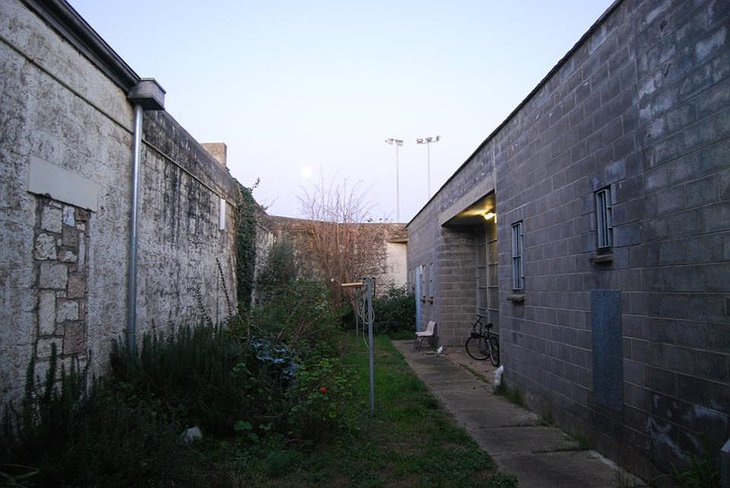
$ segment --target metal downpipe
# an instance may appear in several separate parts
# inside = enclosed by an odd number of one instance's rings
[[[141,159],[142,137],[143,107],[138,104],[134,106],[134,130],[132,178],[132,187],[129,244],[127,307],[127,328],[126,332],[128,352],[132,358],[136,357],[137,348],[136,335],[137,281],[137,235],[139,204],[139,194]]]

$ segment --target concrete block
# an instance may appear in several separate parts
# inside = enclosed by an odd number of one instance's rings
[[[56,303],[56,291],[39,291],[38,314],[39,335],[51,335],[55,333]]]
[[[62,242],[64,246],[72,248],[76,248],[79,243],[79,231],[75,227],[71,227],[67,225],[63,225]]]
[[[84,275],[80,273],[70,273],[68,277],[67,298],[81,298],[85,297],[86,291],[86,279]]]
[[[54,260],[57,258],[56,247],[56,237],[49,234],[42,233],[35,238],[34,249],[34,258],[38,260]]]
[[[687,207],[696,207],[715,202],[719,200],[719,187],[720,179],[719,175],[715,174],[687,184],[685,187],[685,195]]]
[[[51,232],[60,233],[62,229],[62,209],[46,205],[43,208],[41,216],[41,225],[42,229]]]
[[[40,338],[37,343],[36,350],[36,354],[37,358],[42,359],[46,359],[51,357],[52,348],[55,343],[57,354],[61,355],[62,351],[62,339],[55,337],[51,338]]]
[[[40,267],[39,288],[44,289],[65,289],[67,285],[68,269],[65,264],[51,263],[41,263]]]
[[[727,26],[723,26],[716,30],[703,39],[699,40],[694,46],[695,54],[699,62],[702,61],[725,47],[728,36]]]
[[[68,226],[72,227],[76,225],[75,222],[75,212],[73,207],[68,206],[64,206],[63,211],[63,223]]]
[[[67,263],[72,263],[76,262],[78,258],[76,254],[73,252],[69,250],[64,250],[66,251],[63,251],[60,257],[60,261]]]
[[[80,233],[79,245],[78,246],[77,265],[77,269],[81,269],[85,266],[86,262],[86,245],[83,233]]]
[[[73,321],[78,320],[79,316],[79,311],[78,302],[74,300],[59,299],[57,303],[57,307],[56,318],[57,322]]]
[[[86,349],[86,334],[85,328],[81,322],[66,322],[64,326],[63,351],[64,355],[75,355],[84,353]]]

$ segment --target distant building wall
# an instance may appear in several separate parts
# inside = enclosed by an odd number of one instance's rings
[[[407,280],[407,242],[386,242],[386,270],[380,281],[379,286],[385,286],[402,287],[406,286]]]
[[[460,345],[475,312],[479,245],[491,231],[489,226],[469,220],[466,209],[491,196],[496,201],[499,328],[506,382],[523,392],[528,404],[569,430],[588,437],[599,450],[647,478],[687,465],[688,455],[703,451],[703,442],[714,457],[730,435],[730,350],[727,339],[730,328],[730,262],[727,250],[730,237],[730,31],[730,10],[723,1],[618,1],[498,129],[475,152],[409,224],[409,279],[414,280],[416,268],[433,270],[434,297],[423,296],[423,320],[437,320],[443,344]],[[596,191],[609,190],[613,240],[611,248],[598,249]],[[512,226],[522,222],[524,289],[513,289]]]
[[[407,282],[406,262],[407,250],[407,241],[403,224],[377,223],[349,223],[341,225],[352,226],[377,227],[382,239],[384,262],[373,264],[373,267],[380,267],[384,270],[375,276],[376,280],[376,292],[382,292],[391,286],[405,286]],[[266,216],[265,221],[273,236],[272,243],[279,239],[288,238],[293,244],[296,259],[302,271],[306,274],[317,276],[321,274],[308,254],[308,234],[311,230],[311,220],[276,216]],[[265,249],[258,249],[257,254],[265,253]]]
[[[0,276],[3,291],[0,309],[0,388],[3,402],[16,397],[23,387],[26,367],[32,355],[38,359],[37,373],[42,375],[54,343],[63,362],[90,363],[95,374],[101,371],[113,339],[121,337],[126,327],[128,242],[130,218],[133,110],[126,94],[138,78],[109,48],[94,42],[95,36],[64,3],[0,1],[0,64],[2,68],[2,89],[0,155]],[[233,207],[238,200],[234,179],[166,112],[145,112],[143,138],[139,228],[137,328],[139,336],[150,330],[168,330],[171,325],[198,322],[203,310],[215,320],[228,314],[223,281],[232,302],[236,304],[233,247]],[[219,230],[219,212],[226,211],[225,230]]]

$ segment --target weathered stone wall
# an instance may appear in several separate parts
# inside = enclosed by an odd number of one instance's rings
[[[140,334],[159,326],[179,325],[181,321],[195,323],[205,315],[217,323],[236,312],[234,248],[234,210],[237,200],[237,186],[226,170],[165,112],[146,112],[144,128],[144,157],[139,234],[138,309],[138,330]],[[220,199],[225,199],[225,229],[221,230],[219,225]]]
[[[436,306],[440,302],[469,307],[472,289],[445,282],[447,275],[468,281],[466,243],[455,236],[449,220],[477,200],[496,191],[501,342],[506,381],[523,392],[530,406],[587,438],[602,452],[646,477],[686,464],[688,454],[703,451],[703,439],[714,456],[730,434],[730,345],[728,242],[730,238],[730,54],[728,47],[730,12],[725,1],[627,1],[617,2],[565,58],[409,224],[409,278],[415,266],[433,261],[438,277],[433,306],[424,306],[424,320],[438,320],[447,338],[463,309]],[[597,251],[595,191],[607,187],[612,191],[614,244],[609,255]],[[512,289],[511,224],[523,221],[525,282],[524,302]],[[616,398],[605,398],[611,382],[619,382]]]
[[[0,109],[0,233],[4,242],[0,249],[0,279],[3,285],[0,312],[0,387],[3,402],[15,397],[23,387],[25,369],[32,354],[39,358],[39,372],[45,367],[51,343],[56,343],[62,361],[91,362],[93,372],[101,371],[112,339],[120,337],[126,325],[126,300],[131,178],[133,110],[126,97],[127,89],[112,79],[62,35],[19,0],[0,1],[0,54],[2,102]],[[144,130],[139,229],[138,324],[140,335],[149,329],[199,320],[202,308],[215,319],[227,314],[227,304],[222,289],[224,281],[233,304],[236,300],[233,267],[233,205],[238,199],[231,176],[167,114],[146,112]],[[227,200],[229,213],[225,231],[218,230],[220,196]],[[202,300],[196,304],[194,287],[200,287]],[[49,199],[43,185],[54,189]],[[44,179],[50,172],[57,177],[55,181]]]

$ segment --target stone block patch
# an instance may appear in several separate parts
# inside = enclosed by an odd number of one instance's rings
[[[52,349],[55,344],[60,364],[73,363],[82,366],[86,363],[87,299],[87,279],[88,271],[85,258],[88,241],[87,227],[90,212],[40,196],[37,201],[37,219],[34,233],[33,254],[36,271],[36,287],[38,291],[36,314],[35,354],[40,370],[47,368]]]

